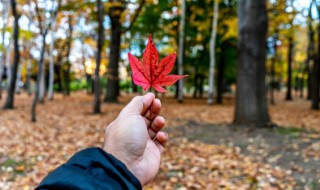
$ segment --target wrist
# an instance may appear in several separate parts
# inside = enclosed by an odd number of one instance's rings
[[[109,154],[110,154],[122,163],[131,174],[136,177],[136,179],[141,183],[139,184],[144,185],[145,183],[143,179],[140,177],[142,176],[141,172],[137,167],[135,162],[129,161],[126,159],[127,157],[122,155],[117,151],[115,151],[110,148],[107,147],[109,146],[105,146],[104,145],[103,150]]]

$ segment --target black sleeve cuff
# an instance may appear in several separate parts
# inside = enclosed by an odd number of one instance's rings
[[[107,153],[103,150],[99,148],[88,148],[77,153],[66,163],[59,167],[48,175],[41,183],[36,189],[37,190],[61,189],[80,190],[116,190],[120,190],[124,189],[133,190],[142,189],[141,185],[137,178],[128,170],[124,164],[112,155]]]

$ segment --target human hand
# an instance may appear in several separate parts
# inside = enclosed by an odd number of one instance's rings
[[[159,99],[155,99],[155,95],[153,93],[149,93],[143,96],[137,96],[122,110],[117,118],[107,127],[105,134],[105,140],[103,148],[106,152],[111,154],[124,163],[129,170],[136,176],[142,185],[145,185],[155,177],[159,169],[160,165],[161,155],[163,150],[163,146],[168,140],[168,134],[160,131],[165,126],[165,121],[163,117],[159,116],[161,108],[161,103]]]

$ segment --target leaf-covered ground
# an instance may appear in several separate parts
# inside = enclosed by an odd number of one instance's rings
[[[319,189],[319,165],[313,165],[314,170],[308,172],[309,164],[317,163],[320,158],[320,138],[316,132],[320,132],[320,112],[309,110],[309,102],[300,99],[290,102],[279,101],[276,105],[270,107],[270,115],[275,123],[287,128],[263,131],[255,130],[252,134],[248,128],[236,132],[232,130],[226,124],[231,123],[233,116],[233,97],[226,98],[224,105],[206,106],[206,100],[186,99],[184,104],[179,104],[172,98],[161,97],[163,105],[162,114],[166,119],[171,140],[165,150],[160,173],[154,182],[144,189],[286,189]],[[92,115],[92,97],[86,94],[76,93],[67,98],[56,94],[55,100],[38,106],[38,119],[37,123],[30,122],[30,112],[31,98],[25,95],[16,96],[16,109],[7,111],[0,110],[0,189],[33,189],[47,173],[64,162],[77,151],[90,146],[100,146],[103,141],[103,135],[105,128],[116,116],[126,103],[130,100],[130,96],[123,95],[119,104],[104,104],[102,107],[103,115]],[[279,141],[278,147],[273,144],[274,139]],[[281,162],[281,156],[289,161]],[[289,141],[281,141],[282,137]],[[311,172],[314,176],[306,175]],[[313,132],[304,132],[306,129]],[[248,141],[239,141],[244,138]],[[1,106],[4,100],[0,100]],[[246,135],[241,137],[241,133]],[[295,163],[298,158],[299,163]],[[293,155],[298,154],[297,158]]]

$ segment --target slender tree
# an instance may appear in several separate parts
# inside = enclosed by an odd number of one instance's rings
[[[179,28],[179,46],[178,65],[178,73],[179,75],[183,75],[183,70],[184,52],[184,45],[185,27],[185,23],[186,5],[186,0],[182,0],[181,7],[181,12]],[[177,82],[179,82],[178,89],[178,100],[180,103],[183,102],[183,79],[182,79]]]
[[[4,71],[4,69],[6,61],[7,51],[5,47],[5,34],[7,26],[7,24],[9,16],[9,8],[8,10],[9,5],[9,1],[5,0],[2,0],[0,1],[2,5],[1,16],[3,24],[3,26],[1,32],[1,36],[2,42],[1,40],[2,50],[0,64],[0,100],[2,97],[2,82]]]
[[[88,47],[90,47],[85,42],[85,40],[89,38],[88,32],[86,32],[84,23],[80,20],[87,20],[87,17],[85,13],[81,12],[79,16],[79,17],[83,19],[78,19],[78,23],[77,25],[79,28],[78,37],[81,43],[81,59],[80,61],[84,69],[83,70],[87,85],[87,93],[89,94],[93,92],[92,78],[92,74],[88,72],[88,66],[86,65],[86,61],[89,55],[87,51]]]
[[[20,85],[22,77],[22,65],[20,64],[19,63],[18,68],[16,79],[15,92],[16,94],[20,94]]]
[[[8,90],[11,78],[12,73],[11,72],[11,60],[12,44],[12,40],[10,40],[6,48],[7,48],[6,57],[6,65],[5,63],[6,69],[6,74],[7,78],[6,80],[7,86],[7,90]],[[11,37],[11,34],[10,35]]]
[[[39,103],[43,104],[44,102],[45,95],[46,93],[46,86],[45,69],[46,71],[45,66],[44,59],[42,64],[43,64],[40,71],[41,72],[39,84],[39,95],[38,99]],[[38,69],[40,69],[39,67]]]
[[[265,71],[266,55],[266,40],[268,24],[268,21],[266,9],[266,0],[238,0],[238,34],[239,38],[238,43],[238,55],[237,78],[236,106],[235,111],[235,124],[240,125],[251,125],[259,127],[266,126],[269,122],[269,118],[266,97]]]
[[[318,110],[319,110],[319,98],[320,88],[319,90],[320,82],[320,68],[319,64],[320,58],[320,30],[319,32],[320,27],[320,23],[319,22],[317,27],[318,31],[318,45],[317,54],[315,55],[312,74],[313,79],[312,84],[312,91],[311,101],[312,101],[311,105],[311,109]],[[318,15],[318,21],[320,21],[320,6],[316,0],[312,0],[312,2],[316,7],[316,8]]]
[[[225,63],[226,49],[225,51],[226,46],[224,42],[221,46],[221,51],[220,60],[218,64],[217,82],[217,96],[216,103],[218,104],[222,104],[223,100],[224,84],[224,77]]]
[[[54,81],[54,58],[53,54],[54,48],[55,37],[56,25],[56,19],[52,21],[53,25],[52,23],[51,35],[50,50],[49,58],[50,56],[49,69],[49,85],[48,94],[48,98],[51,102],[53,100],[53,96],[54,90],[53,91]]]
[[[318,23],[317,29],[318,41],[317,54],[314,62],[313,71],[313,81],[312,86],[313,84],[312,93],[312,103],[311,108],[315,110],[319,110],[319,100],[320,88],[319,90],[320,84],[320,67],[319,63],[320,59],[320,23]],[[318,21],[320,21],[320,6],[316,0],[313,0],[314,3],[316,7],[318,15]]]
[[[140,13],[142,8],[146,1],[147,0],[141,0],[139,6],[136,10],[128,27],[124,29],[121,22],[122,15],[126,9],[125,5],[124,0],[116,1],[112,0],[108,2],[116,4],[108,10],[108,14],[110,18],[111,23],[111,27],[110,52],[107,77],[106,94],[103,102],[116,102],[119,94],[119,82],[118,73],[120,53],[121,35],[122,34],[130,30]]]
[[[218,22],[219,0],[215,0],[214,3],[214,11],[212,22],[212,30],[210,42],[210,59],[209,78],[209,85],[208,100],[208,104],[211,105],[213,104],[214,100],[214,95],[213,97],[214,89],[214,71],[216,58],[215,54],[216,56],[215,48],[216,44],[217,26]]]
[[[279,32],[278,29],[276,29],[273,38],[273,56],[271,62],[271,76],[270,93],[270,102],[273,106],[275,103],[274,93],[275,85],[275,67],[277,60],[277,53],[278,55],[277,48],[278,50],[277,44]]]
[[[72,45],[73,27],[73,23],[72,25],[73,20],[72,15],[69,14],[68,17],[68,32],[69,34],[67,40],[67,51],[66,60],[67,60],[64,65],[65,66],[64,75],[64,79],[65,85],[64,94],[68,96],[70,95],[70,81],[71,83],[70,74],[71,65],[70,58],[70,54]]]
[[[315,46],[314,41],[315,43],[314,37],[315,33],[314,29],[312,25],[313,18],[312,17],[312,10],[313,4],[312,0],[309,7],[308,20],[307,18],[308,28],[308,42],[307,55],[305,72],[307,73],[307,89],[308,87],[307,94],[307,99],[310,100],[311,100],[312,96],[312,75],[311,64],[315,59]]]
[[[44,22],[44,20],[41,14],[37,0],[34,0],[35,8],[38,21],[39,28],[41,37],[42,37],[42,45],[40,53],[40,59],[38,62],[38,66],[37,77],[35,93],[34,98],[32,103],[31,114],[31,121],[35,122],[36,120],[36,107],[39,97],[40,90],[41,80],[43,74],[44,61],[44,57],[46,41],[46,37],[49,29],[51,28],[52,22],[46,23],[48,22]],[[51,13],[51,18],[55,18],[57,15],[59,8],[61,4],[61,0],[58,0],[56,8],[51,10],[49,14]]]
[[[31,47],[31,44],[33,43],[28,42],[28,53],[27,57],[28,55],[27,67],[26,82],[26,89],[28,93],[29,97],[32,93],[31,82],[31,77],[32,61],[32,56],[30,51]]]
[[[100,69],[101,57],[101,53],[104,41],[104,28],[103,24],[104,20],[104,7],[102,3],[102,0],[98,0],[97,3],[98,15],[98,39],[96,57],[96,66],[94,76],[94,102],[93,113],[96,114],[101,112],[100,99],[100,87],[101,89],[100,82],[100,74],[99,76]]]
[[[319,110],[319,97],[320,89],[319,91],[320,81],[320,68],[319,64],[320,58],[320,42],[318,42],[318,47],[317,49],[318,53],[315,59],[316,61],[314,62],[313,71],[313,81],[312,86],[313,84],[312,91],[312,104],[311,108],[315,110]],[[320,37],[320,31],[319,33],[320,28],[320,24],[319,23],[317,28],[318,32],[318,37]]]
[[[293,53],[294,43],[293,36],[290,36],[288,40],[289,45],[288,46],[288,61],[287,76],[288,74],[287,83],[287,87],[286,100],[292,100],[292,89],[291,91],[292,87],[292,63]]]
[[[31,49],[33,42],[33,40],[32,37],[30,41],[29,39],[26,43],[27,55],[27,67],[26,80],[26,84],[25,86],[29,96],[32,94],[31,82],[31,78],[32,60]],[[27,15],[28,21],[28,31],[31,32],[31,27],[33,23],[34,14],[33,13],[31,5],[31,0],[28,0],[29,7],[28,8],[28,12],[29,14]]]
[[[275,77],[276,73],[276,65],[278,61],[278,42],[281,30],[280,31],[279,26],[284,22],[284,18],[287,19],[287,14],[280,15],[279,13],[283,11],[286,2],[284,1],[278,2],[280,1],[274,1],[272,4],[271,11],[269,11],[269,17],[270,21],[269,23],[271,27],[269,28],[270,38],[272,38],[271,42],[272,44],[272,49],[271,53],[272,55],[271,59],[270,78],[269,86],[270,104],[274,106],[275,102],[274,93],[276,85]]]
[[[13,35],[14,43],[14,60],[12,70],[12,74],[9,85],[8,90],[7,98],[4,105],[4,109],[13,109],[14,105],[14,96],[17,74],[19,63],[20,56],[19,49],[19,45],[18,41],[19,37],[19,20],[20,16],[17,11],[17,4],[15,0],[12,0],[10,1],[11,5],[12,13],[14,17],[14,31]]]
[[[292,66],[293,62],[294,40],[294,25],[293,21],[295,17],[296,13],[296,12],[294,9],[294,0],[290,0],[289,3],[290,5],[288,6],[292,8],[292,11],[288,13],[289,15],[289,21],[288,25],[291,27],[289,27],[288,42],[288,51],[287,58],[288,62],[287,75],[287,87],[286,100],[292,100]]]
[[[87,89],[87,93],[93,92],[92,91],[92,78],[91,74],[87,72],[87,65],[85,64],[86,62],[86,57],[87,59],[86,52],[86,46],[84,40],[85,42],[85,36],[84,34],[80,34],[80,40],[82,45],[81,46],[81,63],[82,63],[87,85],[88,86]],[[80,28],[82,28],[81,25]],[[82,29],[81,30],[82,32]]]

